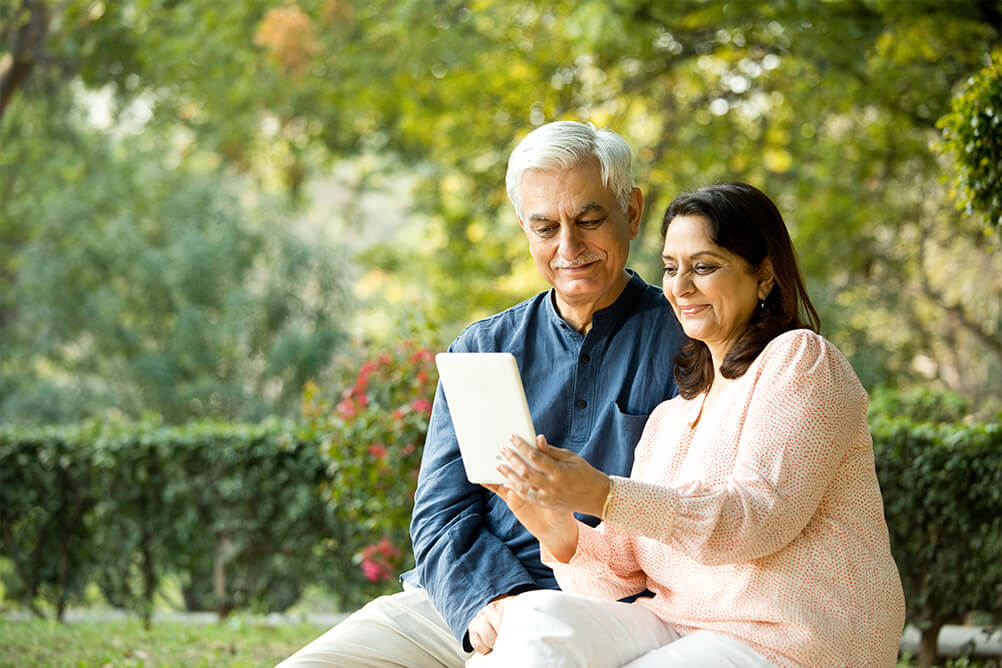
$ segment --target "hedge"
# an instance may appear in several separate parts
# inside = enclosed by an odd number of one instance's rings
[[[935,662],[938,632],[944,624],[962,622],[969,613],[981,611],[997,621],[1002,618],[1002,427],[998,424],[941,424],[890,417],[879,417],[870,419],[877,466],[891,538],[892,550],[903,582],[909,621],[921,630],[919,665],[928,666]]]
[[[355,606],[370,596],[395,588],[395,574],[413,563],[406,532],[427,402],[414,401],[378,420],[378,403],[349,409],[341,397],[340,417],[249,425],[199,423],[177,428],[148,423],[121,426],[93,423],[80,427],[39,429],[0,428],[0,554],[14,565],[5,575],[8,596],[38,610],[38,601],[48,601],[59,614],[88,581],[98,583],[108,600],[149,618],[153,594],[166,573],[179,578],[189,609],[212,609],[223,615],[238,607],[281,611],[296,601],[307,582],[326,585],[344,605]],[[944,424],[871,414],[871,429],[894,555],[905,586],[909,621],[921,628],[926,653],[939,628],[974,611],[1002,618],[1002,428],[997,424]],[[375,384],[381,372],[371,365],[363,375]],[[345,391],[357,401],[362,382]],[[398,379],[398,367],[388,361],[384,367]],[[391,444],[389,431],[403,436]]]
[[[51,601],[58,617],[87,582],[96,582],[110,603],[138,611],[148,622],[154,594],[165,573],[178,576],[187,608],[195,610],[215,610],[222,616],[239,607],[281,611],[296,601],[306,583],[338,573],[338,563],[353,555],[339,555],[338,538],[344,535],[335,509],[320,492],[323,485],[336,484],[316,443],[298,438],[294,424],[271,422],[261,425],[202,423],[177,428],[145,423],[127,426],[89,424],[83,427],[34,430],[0,427],[0,553],[14,564],[7,580],[7,595],[42,613],[35,605],[39,599]]]

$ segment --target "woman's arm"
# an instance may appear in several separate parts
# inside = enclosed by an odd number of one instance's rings
[[[766,350],[748,405],[733,471],[721,484],[694,483],[678,488],[632,480],[618,481],[607,521],[622,532],[650,537],[675,547],[697,561],[713,565],[751,560],[774,553],[796,538],[815,514],[824,494],[829,490],[850,446],[865,437],[866,394],[847,361],[833,345],[813,332],[799,331],[785,334]],[[729,451],[733,444],[721,444],[720,450]]]

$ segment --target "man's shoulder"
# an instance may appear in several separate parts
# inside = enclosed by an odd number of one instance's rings
[[[527,335],[531,335],[547,317],[545,310],[549,291],[544,291],[526,300],[485,318],[476,321],[467,326],[457,337],[450,350],[460,352],[504,352],[521,343]]]

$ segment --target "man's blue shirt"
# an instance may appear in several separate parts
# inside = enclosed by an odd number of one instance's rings
[[[536,432],[544,434],[550,444],[575,451],[604,473],[627,476],[632,468],[635,447],[652,408],[678,393],[673,377],[673,358],[685,337],[662,292],[633,273],[617,302],[593,315],[592,329],[584,336],[558,316],[551,290],[470,326],[459,335],[449,349],[455,352],[511,352],[517,360]],[[484,488],[467,481],[445,396],[439,383],[429,425],[418,482],[411,531],[417,568],[403,576],[406,582],[423,586],[457,638],[462,642],[473,616],[496,596],[530,589],[558,587],[551,570],[540,562],[538,541],[522,527],[503,501]],[[598,518],[578,515],[593,526]]]

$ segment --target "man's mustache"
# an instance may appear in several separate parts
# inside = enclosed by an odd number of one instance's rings
[[[598,253],[593,252],[589,252],[578,256],[571,261],[567,261],[561,258],[554,258],[549,264],[550,268],[554,269],[569,268],[574,268],[588,264],[593,262],[603,260],[602,256]]]

